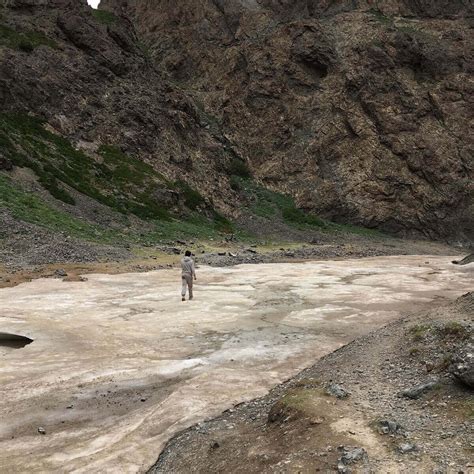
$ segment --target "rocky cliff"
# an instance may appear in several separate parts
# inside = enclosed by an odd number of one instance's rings
[[[100,145],[110,144],[150,165],[163,179],[154,192],[157,200],[179,208],[184,196],[170,182],[184,181],[204,195],[202,209],[215,209],[231,218],[238,217],[245,197],[231,176],[246,175],[248,167],[254,180],[275,191],[292,195],[300,209],[337,222],[351,223],[402,235],[472,241],[474,233],[472,107],[474,82],[472,1],[449,1],[219,0],[103,0],[99,12],[92,12],[84,2],[13,0],[2,10],[2,27],[17,32],[32,32],[41,44],[16,48],[0,46],[0,104],[3,110],[33,113],[43,118],[52,131],[71,140],[75,145],[96,158]]]

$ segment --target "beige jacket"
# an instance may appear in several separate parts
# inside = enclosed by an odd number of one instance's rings
[[[193,259],[190,257],[186,257],[186,256],[181,260],[182,272],[183,275],[187,274],[192,276],[195,277],[195,268]]]

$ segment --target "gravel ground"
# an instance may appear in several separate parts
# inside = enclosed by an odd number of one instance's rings
[[[227,238],[221,241],[200,242],[182,241],[171,241],[153,246],[132,249],[130,245],[114,246],[90,242],[73,238],[62,232],[53,232],[39,226],[14,219],[6,210],[0,210],[0,288],[16,285],[36,278],[58,276],[58,271],[70,279],[77,280],[87,273],[110,273],[141,272],[166,268],[178,265],[182,254],[188,248],[194,251],[197,264],[204,264],[214,266],[230,266],[240,264],[271,263],[295,261],[398,255],[464,255],[466,250],[435,242],[404,240],[395,238],[352,234],[335,234],[320,232],[301,232],[291,236],[282,230],[280,238],[285,241],[280,248],[270,247],[267,240],[261,240],[259,245]],[[284,240],[294,236],[294,241]],[[209,252],[209,247],[217,249]]]
[[[102,261],[123,261],[132,257],[131,253],[124,248],[113,246],[102,245],[73,238],[61,232],[56,233],[33,224],[28,223],[12,218],[8,212],[0,209],[0,261],[6,268],[19,269],[34,265],[42,265],[54,263],[78,263]]]
[[[215,266],[230,266],[245,263],[268,263],[289,261],[293,260],[326,259],[385,256],[394,255],[404,255],[423,254],[438,255],[455,254],[460,251],[442,245],[425,242],[421,243],[400,242],[396,241],[386,243],[368,240],[364,242],[324,244],[305,245],[298,248],[282,248],[278,250],[262,253],[251,247],[235,251],[197,255],[197,259],[199,263]]]

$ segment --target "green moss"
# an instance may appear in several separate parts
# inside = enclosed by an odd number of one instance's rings
[[[19,32],[5,25],[0,25],[0,46],[5,46],[13,49],[17,49],[28,53],[33,51],[36,48],[42,45],[53,48],[57,48],[57,44],[52,40],[48,38],[43,34],[38,32],[30,31]]]
[[[111,25],[117,22],[118,18],[111,12],[103,10],[93,9],[92,12],[92,16],[100,23],[106,25]]]

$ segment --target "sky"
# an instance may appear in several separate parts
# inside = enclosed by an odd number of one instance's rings
[[[88,4],[94,8],[98,8],[97,7],[100,2],[100,0],[88,0]]]

